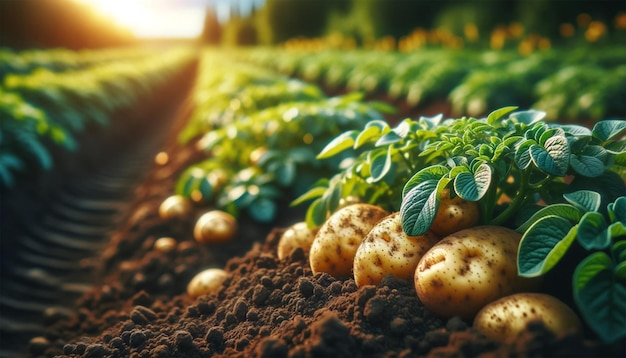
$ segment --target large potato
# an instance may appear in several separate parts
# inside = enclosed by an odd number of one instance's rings
[[[472,227],[478,224],[480,217],[479,207],[477,202],[467,201],[457,196],[451,199],[449,189],[444,189],[441,196],[439,207],[433,222],[430,227],[430,231],[441,237],[444,237],[458,231]]]
[[[486,304],[507,295],[534,289],[538,280],[519,277],[517,273],[516,256],[521,235],[511,229],[495,226],[479,226],[473,228],[462,230],[444,238],[432,247],[419,262],[414,277],[416,292],[425,307],[437,315],[446,318],[457,315],[465,319],[470,319]]]
[[[220,210],[212,210],[203,214],[196,222],[194,229],[194,238],[201,243],[220,243],[229,241],[234,237],[237,231],[238,227],[236,219],[230,214]]]
[[[479,311],[474,320],[473,326],[489,338],[502,341],[513,338],[526,329],[528,323],[535,321],[540,321],[555,334],[562,335],[573,333],[582,333],[582,324],[575,312],[568,306],[558,299],[550,295],[539,293],[518,293],[501,298],[488,304]]]
[[[391,274],[395,277],[410,280],[413,276],[418,263],[422,256],[440,239],[430,232],[417,236],[409,236],[404,232],[401,222],[401,216],[396,212],[386,217],[373,227],[360,244],[355,255],[353,268],[355,281],[359,287],[367,284],[378,285],[386,274]]]
[[[319,228],[309,228],[306,222],[298,222],[285,230],[278,242],[277,252],[278,258],[282,260],[297,248],[302,248],[305,252],[309,252],[313,241]]]
[[[215,292],[221,287],[223,282],[227,277],[226,271],[218,268],[210,268],[196,274],[188,284],[187,289],[188,296],[196,297]]]
[[[312,244],[309,257],[312,273],[325,272],[337,278],[344,278],[352,275],[354,256],[359,245],[368,232],[383,218],[390,214],[380,207],[369,204],[359,203],[346,206],[335,212],[320,228]]]

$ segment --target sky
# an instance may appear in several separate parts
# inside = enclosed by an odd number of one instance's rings
[[[198,36],[202,32],[205,10],[208,5],[213,6],[220,21],[224,22],[228,20],[231,6],[236,6],[242,15],[248,14],[254,5],[259,6],[265,1],[262,0],[74,0],[76,1],[89,4],[106,17],[110,18],[119,25],[130,29],[137,38],[189,38]]]

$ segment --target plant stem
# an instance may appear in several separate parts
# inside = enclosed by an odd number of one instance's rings
[[[521,206],[525,201],[528,195],[529,183],[529,178],[530,176],[529,171],[522,171],[522,174],[520,182],[520,189],[515,197],[507,208],[489,223],[492,225],[501,225],[509,219]]]

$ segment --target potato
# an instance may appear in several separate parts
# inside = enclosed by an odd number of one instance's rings
[[[383,218],[389,214],[386,210],[374,205],[361,203],[346,206],[337,211],[327,219],[316,235],[311,247],[309,258],[313,273],[325,272],[337,278],[346,278],[352,275],[354,256],[359,245],[368,232]]]
[[[478,224],[480,217],[479,205],[475,202],[469,201],[462,199],[458,196],[450,199],[450,189],[444,189],[441,196],[439,207],[433,222],[429,228],[432,232],[440,237],[444,237],[458,231],[472,227]]]
[[[473,326],[489,338],[502,341],[513,338],[526,329],[528,323],[535,321],[540,321],[550,330],[557,335],[562,335],[574,333],[582,333],[582,323],[574,311],[564,303],[555,297],[547,294],[539,293],[518,293],[501,298],[488,304],[479,311],[474,320]]]
[[[216,243],[229,241],[237,232],[237,221],[233,216],[223,211],[217,210],[213,210],[203,214],[199,219],[198,219],[194,228],[194,237],[198,242],[205,243]]]
[[[289,227],[282,235],[279,241],[277,250],[278,258],[282,260],[297,248],[302,248],[304,252],[309,252],[313,241],[319,228],[309,228],[306,222],[299,222]]]
[[[156,251],[163,252],[169,252],[175,249],[177,244],[177,242],[174,238],[168,237],[161,237],[154,242],[153,246]]]
[[[205,269],[207,270],[202,271],[192,278],[187,287],[187,293],[193,297],[197,297],[217,291],[221,286],[227,275],[226,271],[217,268]]]
[[[444,238],[432,247],[421,259],[415,272],[414,281],[417,294],[425,307],[440,317],[447,318],[457,315],[465,319],[470,319],[486,304],[507,295],[534,289],[538,283],[537,279],[524,278],[517,275],[516,256],[521,235],[511,229],[495,226],[479,226],[457,232]]]
[[[419,260],[440,238],[429,232],[419,236],[408,236],[403,229],[399,212],[395,212],[381,220],[365,237],[357,249],[354,260],[353,271],[356,284],[360,287],[364,285],[378,285],[384,276],[391,273],[394,277],[408,280],[412,279]]]
[[[190,200],[183,196],[179,195],[172,195],[164,200],[161,204],[159,208],[159,216],[163,219],[168,219],[185,216],[191,214],[192,206]]]

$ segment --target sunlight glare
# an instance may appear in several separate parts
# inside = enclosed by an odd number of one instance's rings
[[[124,0],[76,0],[90,5],[105,16],[109,17],[120,26],[130,29],[135,36],[141,38],[189,38],[196,37],[201,33],[204,19],[204,8],[200,6],[181,6],[178,1]]]

